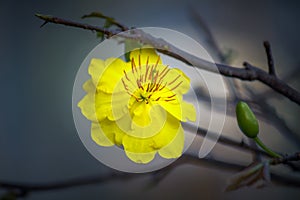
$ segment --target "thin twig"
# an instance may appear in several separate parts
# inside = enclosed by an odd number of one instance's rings
[[[17,196],[22,197],[26,196],[31,192],[46,191],[63,189],[80,186],[87,185],[98,184],[118,179],[125,180],[126,180],[132,176],[132,174],[127,173],[123,173],[115,171],[110,171],[112,172],[101,175],[90,176],[79,178],[72,179],[68,180],[51,182],[47,183],[27,183],[7,182],[3,182],[5,181],[0,182],[0,188],[3,188],[15,192]]]
[[[286,82],[290,82],[299,78],[300,73],[299,65],[293,68],[293,69],[289,71],[284,75],[283,75],[281,79]],[[270,99],[273,98],[278,98],[283,96],[279,96],[276,92],[275,94],[272,89],[268,88],[267,87],[264,91],[260,91],[255,94],[258,96],[267,96],[269,100]]]
[[[274,63],[274,62],[271,49],[270,43],[268,41],[264,41],[263,45],[264,45],[267,57],[268,62],[269,74],[275,76],[276,76],[275,68]]]
[[[296,153],[289,155],[284,156],[279,158],[275,158],[270,161],[271,166],[272,165],[276,165],[289,162],[294,161],[299,161],[300,159],[300,152],[296,152]]]
[[[89,30],[103,33],[109,37],[110,37],[119,33],[121,31],[117,31],[107,30],[98,26],[95,26],[87,24],[80,23],[69,20],[63,19],[56,17],[49,16],[47,15],[35,14],[35,16],[45,21],[42,25],[43,26],[48,23],[62,24],[63,25],[75,27],[87,30]]]
[[[296,90],[288,85],[283,81],[272,75],[264,71],[259,68],[248,63],[244,63],[245,68],[238,68],[223,64],[212,63],[190,54],[176,47],[162,39],[154,37],[152,35],[145,33],[141,30],[137,29],[132,30],[129,32],[122,32],[114,30],[107,30],[100,27],[71,21],[60,18],[38,14],[36,14],[37,17],[45,21],[58,24],[62,24],[67,26],[71,26],[80,28],[104,33],[108,37],[118,34],[118,36],[124,38],[137,40],[143,43],[150,44],[160,52],[170,56],[201,69],[216,73],[220,73],[224,76],[241,79],[242,80],[252,81],[257,80],[267,85],[279,93],[285,96],[294,102],[300,105],[300,93]]]
[[[95,184],[107,183],[107,181],[119,180],[126,181],[130,179],[150,175],[148,174],[158,173],[156,172],[141,174],[133,174],[114,171],[110,171],[112,172],[101,175],[90,176],[68,180],[51,182],[49,183],[21,183],[0,181],[0,187],[9,191],[14,191],[20,196],[18,197],[24,196],[23,197],[33,192],[37,192],[63,189],[80,186]],[[220,168],[224,170],[234,170],[234,171],[243,169],[246,166],[217,160],[209,158],[200,159],[192,155],[184,155],[176,161],[166,168],[160,170],[171,170],[178,166],[178,165],[187,164],[187,163],[201,166],[209,165],[215,168]],[[271,173],[273,180],[277,183],[290,184],[290,180],[295,188],[300,186],[300,180],[287,177],[279,174]],[[298,151],[297,153],[280,158],[269,159],[269,163],[272,165],[276,165],[293,161],[300,161],[300,154]]]

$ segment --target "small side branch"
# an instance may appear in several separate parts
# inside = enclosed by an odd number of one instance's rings
[[[264,41],[264,43],[263,44],[266,52],[268,64],[269,74],[275,76],[276,76],[275,65],[274,67],[274,62],[272,54],[271,47],[270,43],[268,41]]]
[[[289,155],[284,156],[280,158],[272,158],[274,159],[270,160],[270,164],[272,165],[285,164],[289,162],[295,161],[299,161],[300,159],[300,152],[296,152],[296,153]]]
[[[101,27],[92,25],[75,22],[73,21],[47,15],[35,14],[35,16],[43,20],[44,20],[44,22],[41,26],[41,27],[47,24],[48,23],[61,24],[66,26],[70,26],[93,31],[100,32],[106,35],[108,38],[119,33],[119,31],[117,31],[107,30]]]

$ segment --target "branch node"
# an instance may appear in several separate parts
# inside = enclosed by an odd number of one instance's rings
[[[243,66],[244,66],[246,70],[252,70],[253,69],[252,65],[245,61],[244,63],[243,61]]]
[[[269,74],[276,77],[275,66],[274,67],[274,62],[272,54],[271,47],[270,43],[268,41],[264,41],[263,44],[266,52],[268,64],[269,72]]]

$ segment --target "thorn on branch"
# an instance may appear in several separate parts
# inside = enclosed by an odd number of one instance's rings
[[[274,63],[273,57],[272,55],[271,46],[269,42],[268,41],[264,41],[264,43],[263,43],[266,53],[268,62],[269,74],[275,76],[276,76],[275,68]]]
[[[40,25],[40,28],[44,27],[48,22],[49,21],[44,21],[43,24]]]
[[[249,63],[247,62],[243,62],[243,66],[247,69],[250,69],[251,68]]]
[[[243,67],[244,65],[245,69],[250,70],[252,69],[252,66],[247,62],[243,62]]]

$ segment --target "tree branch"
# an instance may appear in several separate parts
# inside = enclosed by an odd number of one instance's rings
[[[275,158],[271,160],[270,159],[270,164],[273,165],[279,165],[277,164],[287,163],[291,161],[299,161],[300,159],[300,152],[296,152],[296,153],[289,155],[284,156],[279,158]]]
[[[225,76],[233,78],[237,78],[243,80],[252,81],[257,80],[267,85],[279,93],[283,95],[299,105],[300,105],[300,93],[296,90],[288,85],[283,81],[279,79],[275,76],[264,71],[257,67],[250,64],[246,62],[244,64],[245,68],[238,68],[223,64],[213,63],[207,61],[190,54],[176,47],[171,44],[160,38],[156,38],[140,30],[136,29],[132,30],[128,32],[122,32],[119,30],[112,30],[104,29],[100,27],[71,21],[56,17],[49,16],[38,14],[36,14],[36,18],[37,17],[43,20],[47,23],[51,22],[52,23],[61,24],[65,25],[104,33],[108,37],[118,34],[118,36],[124,38],[137,40],[143,43],[150,44],[160,52],[175,58],[195,67],[216,73],[219,73]]]
[[[104,174],[73,179],[63,181],[59,181],[47,183],[21,183],[0,181],[0,187],[14,193],[18,197],[24,197],[33,192],[37,192],[55,190],[63,189],[80,186],[105,183],[109,181],[118,180],[126,181],[135,178],[149,175],[150,174],[156,174],[161,171],[167,170],[171,170],[180,165],[185,164],[190,164],[202,166],[205,165],[214,166],[212,167],[218,168],[237,171],[242,169],[247,166],[216,160],[209,158],[198,159],[200,158],[192,155],[184,155],[169,166],[158,171],[149,173],[141,174],[135,174],[119,172],[114,170],[109,173]],[[279,184],[290,184],[292,183],[294,187],[300,187],[300,180],[284,176],[279,174],[271,173],[275,182]],[[274,158],[269,160],[270,165],[276,165],[293,161],[300,161],[300,152],[280,158]]]

